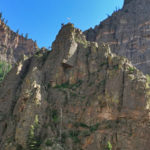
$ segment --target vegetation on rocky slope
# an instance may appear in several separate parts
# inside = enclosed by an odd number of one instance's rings
[[[11,64],[9,64],[3,61],[0,61],[0,82],[3,80],[6,75],[11,69],[12,65],[11,67]]]

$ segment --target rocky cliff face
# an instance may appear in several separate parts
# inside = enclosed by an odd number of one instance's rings
[[[4,22],[0,19],[0,61],[4,61],[12,64],[16,63],[19,59],[20,60],[23,55],[27,56],[28,57],[32,56],[37,50],[37,46],[35,42],[34,43],[31,39],[27,39],[14,32],[7,26],[6,26]]]
[[[96,41],[99,45],[103,42],[108,43],[110,46],[112,51],[119,55],[127,57],[133,64],[135,66],[146,74],[146,73],[150,74],[150,21],[150,14],[149,10],[150,6],[150,0],[125,0],[124,5],[122,9],[115,12],[109,17],[93,29],[90,29],[84,32],[87,38],[87,40],[92,41]]]
[[[40,51],[31,58],[23,62],[19,62],[8,74],[0,86],[0,150],[7,150],[75,150],[105,150],[103,149],[114,150],[149,150],[150,145],[149,141],[150,137],[149,123],[150,92],[149,83],[145,76],[138,70],[126,59],[111,53],[109,46],[103,44],[99,45],[94,42],[90,42],[86,41],[85,37],[79,29],[74,28],[72,24],[66,24],[60,31],[55,41],[52,46],[52,51]]]

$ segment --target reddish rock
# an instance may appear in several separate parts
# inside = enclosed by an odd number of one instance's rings
[[[22,58],[23,54],[24,55],[28,57],[32,56],[37,50],[37,44],[31,39],[26,39],[25,37],[21,36],[18,34],[14,32],[0,20],[0,59],[1,61],[5,61],[10,63],[13,64],[15,63]]]

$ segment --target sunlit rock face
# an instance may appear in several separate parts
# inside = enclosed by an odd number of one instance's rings
[[[148,82],[146,77],[138,70],[125,58],[113,54],[107,44],[102,44],[99,46],[94,42],[88,42],[82,32],[69,23],[63,26],[56,38],[52,46],[52,51],[42,50],[38,52],[31,58],[21,62],[12,69],[0,85],[0,149],[3,150],[60,150],[96,150],[105,149],[122,150],[149,150],[150,145],[149,141],[150,137],[149,122],[150,91]]]
[[[121,10],[117,10],[109,17],[93,29],[90,29],[84,32],[87,38],[87,40],[92,41],[98,42],[99,45],[103,42],[107,43],[110,45],[112,52],[113,52],[119,55],[127,57],[133,64],[135,66],[139,69],[144,73],[146,74],[150,74],[150,21],[150,10],[149,12],[150,4],[150,0],[125,0],[123,8]]]
[[[30,39],[24,38],[26,37],[21,36],[17,33],[13,32],[0,18],[0,61],[4,61],[10,63],[10,64],[14,64],[15,63],[21,59],[25,56],[25,57],[29,57],[33,55],[37,50],[37,44]]]

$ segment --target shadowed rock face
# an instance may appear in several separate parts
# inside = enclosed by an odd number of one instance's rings
[[[31,40],[32,39],[27,39],[22,36],[21,36],[14,32],[0,20],[0,60],[3,61],[13,64],[15,63],[22,58],[22,56],[30,57],[31,56],[36,52],[38,47],[37,47],[36,43]]]
[[[87,38],[87,40],[92,41],[98,42],[98,44],[101,44],[102,42],[107,43],[110,45],[112,52],[114,52],[119,55],[127,57],[133,64],[135,66],[139,69],[144,73],[146,74],[150,74],[150,21],[150,10],[149,12],[150,4],[150,0],[125,0],[124,5],[122,9],[115,12],[109,17],[93,29],[90,29],[84,32]]]
[[[60,31],[55,41],[52,46],[52,51],[41,51],[35,54],[32,58],[28,59],[24,62],[20,62],[6,77],[0,86],[0,150],[39,150],[40,148],[43,150],[80,150],[94,150],[107,149],[112,146],[113,150],[134,150],[149,150],[150,145],[149,141],[150,137],[149,122],[149,108],[150,92],[149,85],[145,76],[138,70],[126,59],[111,53],[110,48],[102,43],[99,47],[97,43],[86,41],[85,37],[79,29],[75,29],[72,24],[66,24]]]

